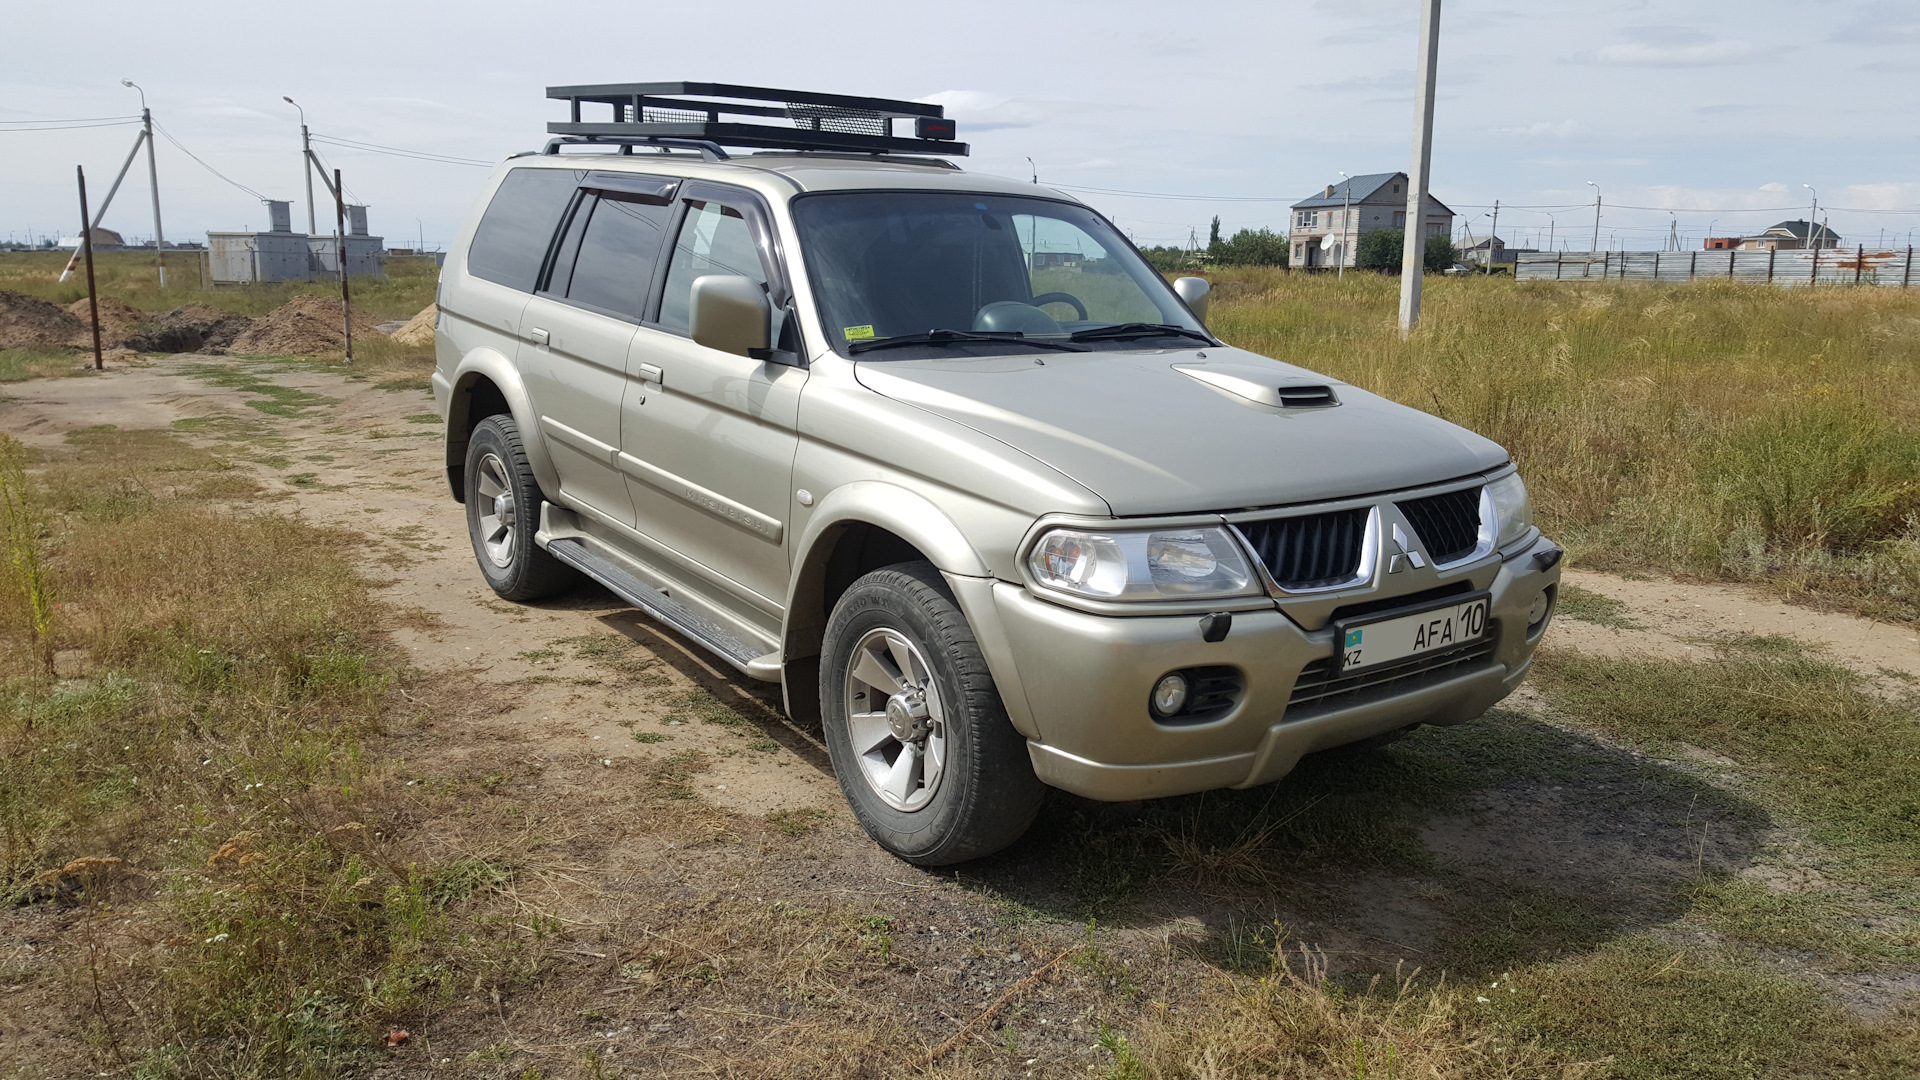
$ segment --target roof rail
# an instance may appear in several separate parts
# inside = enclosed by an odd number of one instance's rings
[[[941,106],[899,100],[699,82],[656,82],[548,87],[547,98],[570,102],[569,120],[548,123],[548,133],[586,140],[689,145],[694,143],[759,149],[965,156],[969,147],[956,140],[956,128]],[[611,116],[605,122],[582,119],[582,104],[610,106]],[[913,120],[913,137],[897,137],[892,133],[895,120]]]
[[[731,156],[717,143],[700,139],[666,138],[651,136],[559,136],[548,140],[541,153],[545,155],[558,155],[562,145],[585,145],[618,146],[622,155],[630,154],[634,146],[654,147],[662,150],[691,149],[699,151],[704,160],[713,162],[730,160]]]

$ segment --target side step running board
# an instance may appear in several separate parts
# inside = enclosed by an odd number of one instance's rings
[[[719,656],[744,674],[756,679],[774,681],[780,678],[780,659],[778,653],[762,655],[757,647],[724,627],[676,602],[666,594],[642,582],[615,564],[589,549],[577,539],[566,538],[551,541],[546,548],[553,556],[596,581],[624,600]]]

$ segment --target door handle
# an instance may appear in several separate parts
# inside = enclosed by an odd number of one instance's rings
[[[551,337],[550,333],[547,329],[536,327],[531,327],[528,332],[529,336],[536,345],[544,347],[549,346]]]
[[[638,367],[638,374],[641,381],[663,385],[663,370],[658,366],[642,362]]]

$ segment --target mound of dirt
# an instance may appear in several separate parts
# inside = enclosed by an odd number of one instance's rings
[[[343,351],[345,338],[342,322],[340,302],[332,297],[299,296],[255,321],[227,347],[231,352],[277,355],[313,355]],[[377,333],[375,322],[356,309],[354,313],[354,334],[371,336]]]
[[[129,338],[137,334],[150,315],[117,298],[100,296],[98,303],[102,348],[108,349],[120,346]],[[81,327],[79,332],[68,344],[91,351],[92,342],[88,301],[84,298],[66,306],[65,311],[79,320]]]
[[[125,346],[138,352],[153,353],[224,353],[239,335],[251,327],[253,320],[243,315],[198,304],[190,304],[148,320],[139,332],[125,339]]]
[[[86,333],[90,344],[90,332],[81,321],[50,302],[8,290],[0,290],[0,349],[25,349],[54,350],[66,348],[82,332]]]
[[[393,333],[392,340],[399,344],[411,346],[431,346],[434,342],[434,333],[437,314],[437,305],[430,304]]]

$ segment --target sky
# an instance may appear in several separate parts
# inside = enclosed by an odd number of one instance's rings
[[[96,0],[84,5],[6,0],[0,87],[0,235],[78,231],[73,166],[85,165],[96,205],[138,132],[126,122],[78,128],[35,123],[137,116],[140,85],[156,117],[164,234],[203,241],[206,230],[266,228],[260,197],[294,200],[296,229],[306,224],[295,98],[317,136],[459,161],[400,156],[325,141],[317,147],[393,248],[450,241],[489,171],[482,165],[539,145],[565,106],[544,98],[548,84],[692,79],[912,99],[943,104],[974,151],[965,168],[1062,186],[1107,215],[1140,244],[1183,244],[1219,216],[1223,230],[1287,227],[1288,205],[1349,174],[1405,170],[1410,162],[1419,0],[1282,0],[1172,3],[973,0],[960,6],[814,0],[808,4],[749,2],[666,3],[340,0],[323,8],[217,0]],[[1746,234],[1806,213],[1813,190],[1844,242],[1907,244],[1920,226],[1920,0],[1531,0],[1447,0],[1442,18],[1432,190],[1482,239],[1500,200],[1499,235],[1511,245],[1583,249],[1594,239],[1593,181],[1603,194],[1600,246],[1658,250],[1674,230],[1694,249],[1704,236]],[[136,165],[103,224],[133,238],[153,235],[145,163]]]

